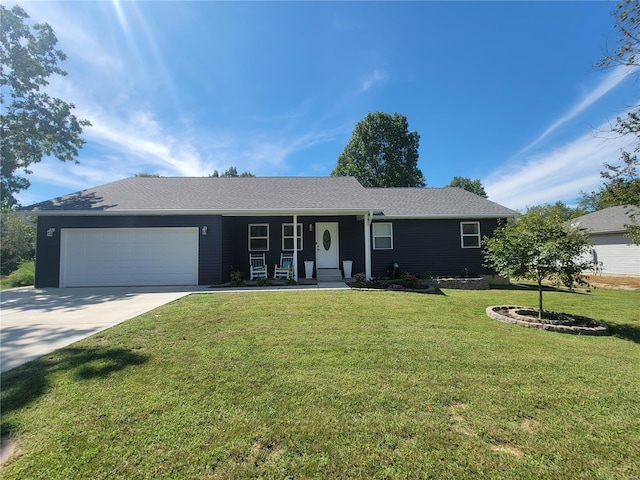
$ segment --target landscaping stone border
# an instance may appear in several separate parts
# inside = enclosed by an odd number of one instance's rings
[[[388,286],[385,288],[378,288],[363,286],[358,286],[353,284],[349,284],[350,288],[354,290],[367,291],[386,291],[403,292],[423,294],[442,294],[438,288],[430,286],[426,286],[422,288],[413,289],[407,288],[402,285],[393,284]]]
[[[535,320],[528,316],[517,313],[520,311],[539,311],[530,307],[514,306],[491,306],[486,308],[486,313],[489,317],[503,322],[517,325],[529,328],[534,328],[563,333],[579,335],[588,335],[599,336],[610,335],[608,324],[586,317],[561,313],[555,313],[561,319],[557,320],[543,320],[542,322]],[[583,323],[589,323],[594,326],[587,326],[571,325],[570,323],[576,321]]]
[[[371,286],[365,287],[364,284],[357,285],[355,279],[345,280],[353,288],[387,290],[395,290],[420,291],[433,289],[438,290],[442,288],[451,289],[474,290],[486,290],[490,289],[490,280],[487,278],[434,278],[432,279],[418,279],[416,288],[412,289],[407,288],[401,281],[389,279],[377,279],[369,284],[375,283],[375,286]]]
[[[466,290],[486,290],[490,289],[489,279],[485,278],[443,278],[441,279],[437,279],[421,280],[427,285],[439,288],[459,289]]]

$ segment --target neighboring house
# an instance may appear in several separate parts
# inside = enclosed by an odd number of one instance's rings
[[[626,235],[627,229],[624,225],[640,223],[640,209],[632,206],[616,206],[584,215],[573,220],[572,223],[587,231],[593,245],[591,251],[592,259],[598,266],[601,273],[605,275],[611,274],[632,275],[640,276],[640,246],[635,244]],[[630,215],[638,215],[637,220],[633,220]]]
[[[36,204],[21,211],[38,217],[36,257],[36,287],[49,287],[139,285],[213,285],[227,281],[232,268],[248,276],[250,253],[265,253],[270,273],[284,251],[295,253],[295,277],[304,276],[304,261],[314,261],[318,280],[341,274],[342,260],[351,260],[353,273],[364,272],[368,278],[387,274],[390,264],[397,263],[401,271],[438,276],[469,274],[494,275],[493,271],[483,266],[483,257],[480,247],[482,237],[491,235],[501,219],[516,216],[514,211],[459,188],[401,188],[379,189],[364,188],[353,177],[154,178],[133,177]]]

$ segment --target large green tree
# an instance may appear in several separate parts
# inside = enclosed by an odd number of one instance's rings
[[[591,242],[585,232],[565,221],[560,209],[549,206],[533,207],[514,222],[497,229],[493,238],[484,238],[483,251],[487,265],[495,269],[500,275],[517,277],[536,281],[538,290],[539,318],[544,318],[542,280],[549,279],[571,288],[577,283],[583,283],[581,276],[582,271],[594,267],[593,262],[587,259],[587,253]]]
[[[4,206],[12,206],[16,204],[15,194],[30,187],[30,181],[24,176],[31,173],[30,166],[42,160],[43,156],[53,156],[62,161],[75,161],[79,150],[85,142],[80,136],[84,126],[90,125],[89,121],[77,118],[72,112],[74,105],[51,96],[41,89],[47,86],[52,75],[67,75],[58,64],[67,58],[61,50],[56,49],[57,39],[52,28],[46,23],[29,25],[26,20],[30,17],[18,4],[9,9],[0,4],[1,27],[0,32],[0,140],[1,168],[0,203]]]
[[[467,177],[455,176],[449,184],[448,187],[459,187],[472,193],[474,193],[485,198],[489,197],[488,196],[482,185],[480,180],[473,180]]]
[[[417,164],[418,160],[419,134],[415,131],[409,131],[407,118],[396,113],[392,115],[382,112],[368,113],[364,119],[357,123],[350,139],[337,159],[337,163],[330,175],[335,176],[354,176],[364,187],[422,187],[426,185],[424,176]]]

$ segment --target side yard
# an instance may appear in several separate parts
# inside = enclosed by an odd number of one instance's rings
[[[484,309],[493,304],[533,304],[536,293],[528,290],[444,291],[444,296],[382,291],[291,291],[191,295],[2,375],[2,433],[13,438],[18,450],[2,468],[2,478],[129,478],[368,478],[632,478],[640,469],[640,317],[640,291],[595,290],[589,293],[545,292],[548,308],[603,319],[613,327],[611,337],[582,337],[521,328],[487,318]]]

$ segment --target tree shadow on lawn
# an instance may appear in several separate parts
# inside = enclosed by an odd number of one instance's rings
[[[66,347],[1,374],[1,400],[3,417],[7,414],[15,410],[21,409],[45,393],[50,385],[49,376],[62,371],[70,372],[76,380],[81,381],[99,377],[103,377],[131,366],[140,365],[148,361],[149,356],[120,348],[92,347]],[[9,436],[16,426],[3,419],[0,426],[2,439]]]
[[[610,329],[611,335],[622,339],[631,341],[635,343],[640,344],[640,326],[629,324],[614,324],[608,323]]]
[[[533,291],[537,292],[538,288],[535,284],[520,283],[516,282],[517,283],[511,283],[507,285],[497,284],[492,284],[490,288],[492,290],[499,290],[522,291]],[[542,285],[542,292],[551,292],[572,294],[579,295],[583,295],[589,293],[588,291],[583,292],[576,290],[570,290],[566,288],[549,285]]]
[[[617,324],[603,320],[609,327],[611,335],[622,339],[631,341],[640,344],[640,326],[625,323]],[[508,285],[492,285],[491,290],[504,290],[537,291],[537,285],[518,283],[512,283]],[[572,291],[565,288],[543,285],[543,292],[549,292],[566,293],[580,295],[586,295],[590,293],[589,291],[582,292],[578,291]]]

